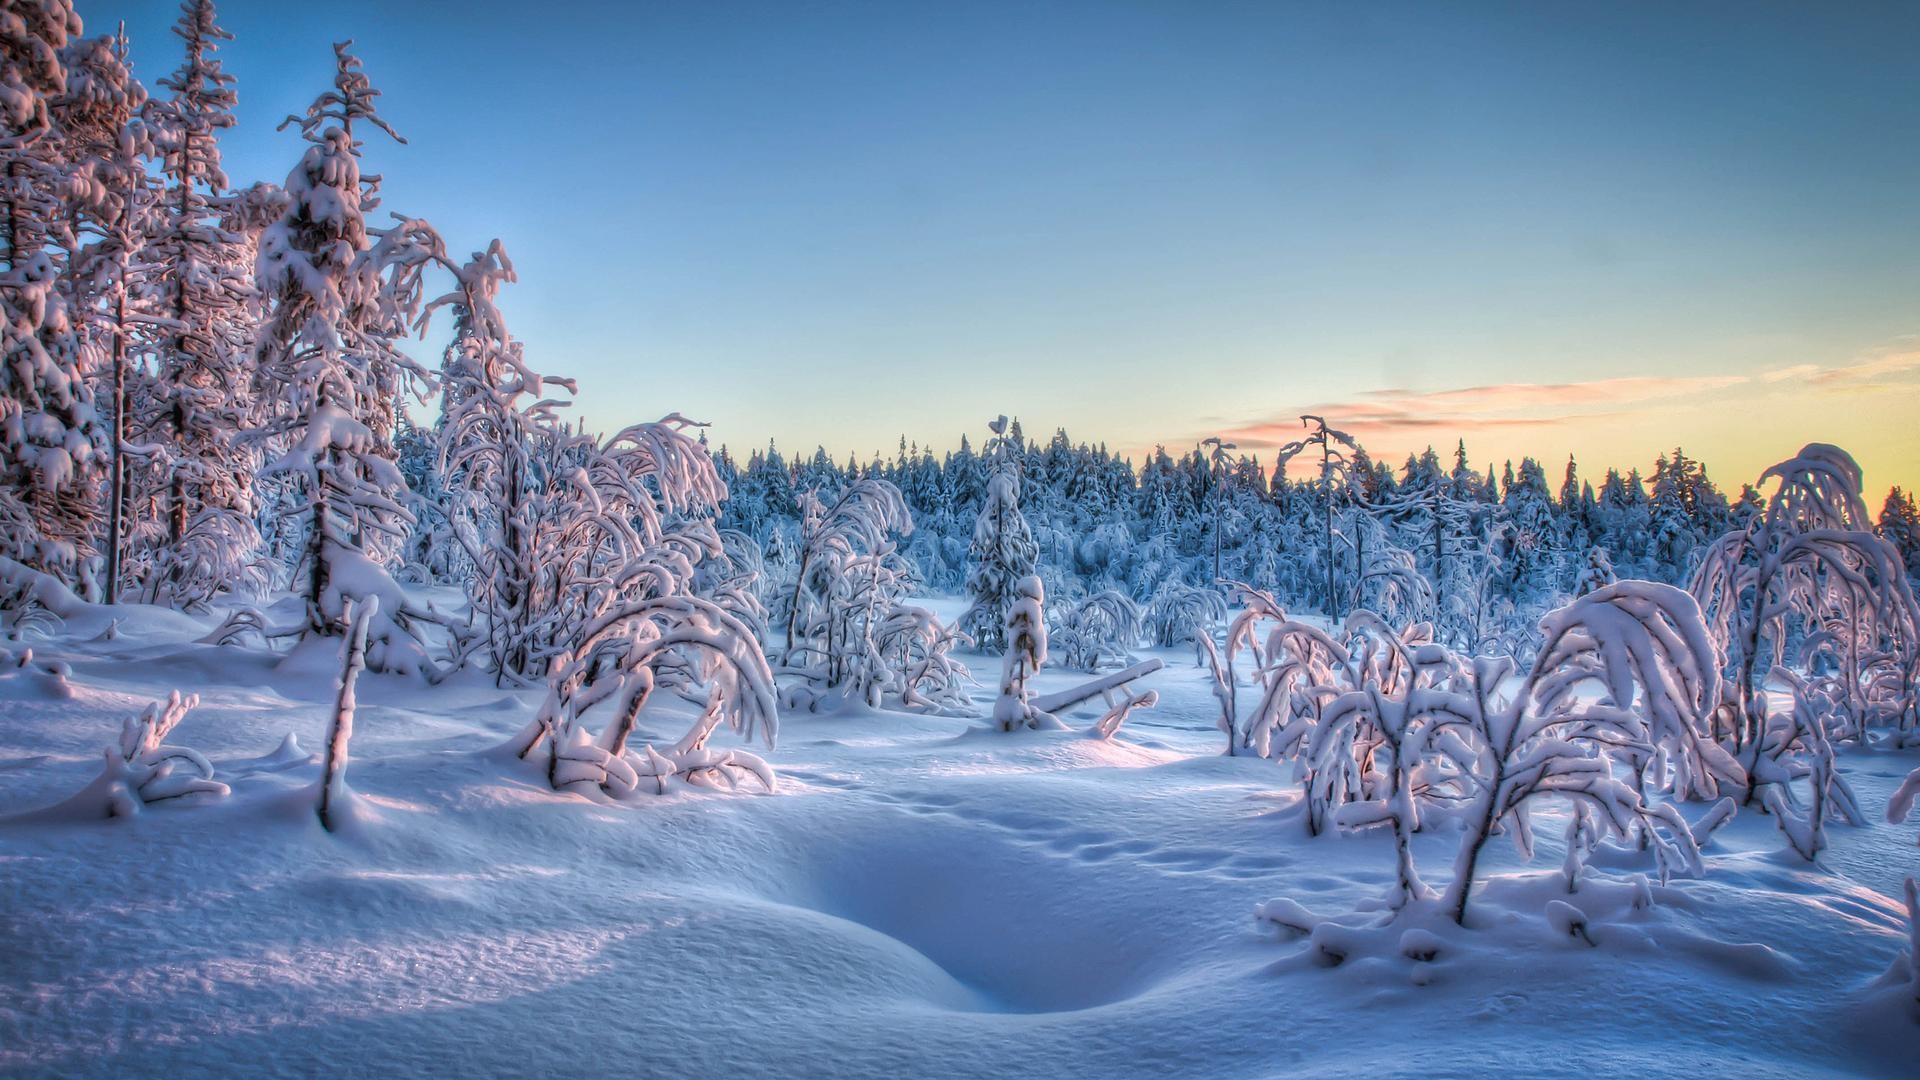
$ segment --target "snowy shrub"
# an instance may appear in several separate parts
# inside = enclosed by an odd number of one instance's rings
[[[1089,730],[1088,735],[1103,740],[1111,739],[1136,710],[1150,709],[1158,705],[1159,697],[1157,691],[1149,689],[1137,695],[1125,690],[1120,690],[1118,698],[1111,689],[1103,695],[1109,709]]]
[[[426,305],[418,325],[423,332],[438,309],[453,311],[453,337],[444,354],[441,376],[442,410],[433,449],[443,514],[452,538],[463,548],[471,568],[465,580],[470,611],[477,620],[496,682],[522,681],[544,671],[539,609],[543,527],[558,511],[557,500],[586,497],[584,492],[559,491],[554,477],[543,470],[542,450],[573,445],[555,414],[557,403],[539,397],[546,385],[574,389],[569,381],[537,374],[527,365],[521,343],[513,339],[496,304],[501,285],[517,279],[512,263],[498,240],[461,266],[449,264],[458,288]]]
[[[1256,664],[1255,676],[1263,693],[1243,728],[1242,744],[1264,757],[1292,758],[1300,753],[1325,699],[1341,691],[1348,677],[1346,648],[1316,626],[1291,618],[1269,594],[1243,585],[1236,585],[1245,610],[1228,629],[1226,655],[1229,670],[1240,649],[1252,651]],[[1273,623],[1262,640],[1258,633],[1265,622]],[[1320,825],[1310,817],[1310,826],[1317,834]]]
[[[1855,795],[1836,765],[1834,741],[1828,732],[1843,714],[1831,679],[1808,679],[1782,667],[1771,674],[1789,685],[1794,698],[1790,710],[1769,715],[1754,758],[1748,789],[1757,794],[1799,856],[1811,861],[1827,846],[1826,825],[1834,817],[1854,826],[1865,823]],[[1803,806],[1790,785],[1805,780],[1808,795]]]
[[[711,750],[707,741],[723,721],[744,738],[761,737],[770,748],[777,736],[778,714],[773,676],[753,630],[711,601],[689,595],[673,594],[632,599],[609,599],[588,619],[573,647],[558,656],[547,696],[533,721],[507,746],[522,759],[545,747],[547,779],[556,790],[592,791],[620,800],[636,792],[645,777],[661,792],[670,776],[732,787],[739,772],[754,776],[771,789],[773,774],[762,760],[742,750]],[[679,741],[664,751],[648,744],[637,756],[627,747],[639,714],[660,687],[673,688],[702,706],[700,717]],[[652,573],[645,564],[636,564],[613,581],[609,596],[625,595]],[[582,722],[586,712],[606,702],[612,719],[596,738]]]
[[[1226,752],[1228,756],[1234,756],[1238,734],[1237,686],[1230,666],[1223,660],[1222,653],[1209,634],[1200,634],[1195,640],[1209,673],[1209,687],[1220,711],[1215,723],[1216,728],[1226,735]]]
[[[556,660],[578,642],[586,625],[610,604],[622,600],[685,594],[692,591],[699,564],[723,551],[711,517],[727,494],[701,444],[686,431],[699,425],[676,413],[655,422],[631,425],[606,438],[548,430],[535,440],[534,471],[540,482],[522,506],[532,546],[525,573],[512,575],[529,586],[529,598],[519,603],[507,590],[493,593],[508,670],[524,664],[522,677],[551,674]]]
[[[1369,623],[1350,635],[1345,651],[1359,674],[1353,688],[1330,699],[1321,709],[1303,756],[1311,771],[1307,794],[1311,818],[1331,821],[1345,831],[1388,825],[1395,843],[1397,878],[1387,902],[1394,911],[1431,895],[1417,874],[1411,846],[1411,835],[1421,827],[1421,807],[1444,781],[1433,775],[1424,758],[1435,727],[1444,722],[1421,693],[1453,673],[1454,659],[1442,648],[1413,640],[1417,634],[1395,635],[1368,612],[1355,612],[1350,621],[1363,615]]]
[[[1769,468],[1761,478],[1778,480],[1764,513],[1711,545],[1689,585],[1725,658],[1738,706],[1731,744],[1752,773],[1767,741],[1769,706],[1763,684],[1771,668],[1783,663],[1791,635],[1804,626],[1837,623],[1846,628],[1840,704],[1847,728],[1862,738],[1869,716],[1859,695],[1866,669],[1883,654],[1904,659],[1920,648],[1920,614],[1900,552],[1873,531],[1861,493],[1860,467],[1844,450],[1825,444],[1808,444],[1797,457]],[[1875,710],[1874,716],[1900,715],[1898,705]],[[1909,686],[1894,693],[1903,698],[1916,692]]]
[[[1590,946],[1596,946],[1590,930],[1588,915],[1575,906],[1562,900],[1549,900],[1545,906],[1544,913],[1549,926],[1562,937],[1575,938]]]
[[[1615,776],[1610,751],[1619,746],[1647,746],[1658,728],[1652,716],[1699,730],[1717,702],[1713,651],[1696,605],[1686,593],[1668,586],[1636,581],[1607,586],[1547,615],[1541,622],[1545,643],[1530,670],[1511,688],[1511,659],[1480,657],[1444,686],[1414,690],[1409,711],[1430,725],[1424,743],[1471,779],[1463,836],[1451,885],[1440,902],[1456,922],[1464,923],[1480,852],[1497,828],[1510,833],[1524,857],[1532,851],[1531,800],[1558,795],[1588,805],[1594,821],[1611,835],[1639,838],[1651,847],[1663,879],[1677,866],[1699,872],[1698,848],[1685,821],[1671,804],[1647,805],[1636,788]]]
[[[941,623],[930,610],[916,605],[897,604],[890,608],[871,637],[887,679],[884,690],[904,707],[933,710],[963,710],[971,707],[972,699],[966,688],[975,683],[968,668],[953,655],[954,650],[973,643],[955,627]]]
[[[1060,655],[1064,666],[1096,673],[1105,659],[1122,662],[1140,643],[1144,627],[1144,616],[1139,606],[1119,590],[1109,588],[1085,596],[1076,601],[1058,601],[1048,604],[1050,644]]]
[[[1194,643],[1196,650],[1196,663],[1200,662],[1198,639],[1210,635],[1213,626],[1225,620],[1227,615],[1226,602],[1217,589],[1196,587],[1169,580],[1155,592],[1148,604],[1145,625],[1148,640],[1156,647],[1167,648],[1186,643]]]
[[[1575,597],[1582,597],[1614,583],[1618,580],[1610,555],[1605,549],[1597,546],[1589,550],[1586,564],[1581,570],[1575,582]]]
[[[782,595],[788,643],[782,672],[805,681],[787,691],[788,703],[816,708],[829,696],[879,706],[890,692],[906,705],[931,705],[924,689],[951,700],[966,670],[946,655],[960,638],[941,626],[928,611],[903,604],[914,579],[912,565],[900,556],[892,538],[912,533],[914,524],[899,490],[886,480],[862,479],[850,484],[827,503],[810,491],[799,496],[803,516],[802,547],[793,584]]]
[[[750,535],[735,529],[721,529],[718,533],[721,551],[702,562],[697,569],[694,592],[711,600],[752,627],[764,640],[771,615],[765,599],[770,583],[767,577],[763,551]]]
[[[786,655],[790,660],[809,634],[802,630],[823,630],[831,621],[831,603],[837,581],[852,562],[888,547],[890,538],[910,535],[914,529],[912,517],[897,487],[885,480],[863,479],[849,483],[829,500],[812,490],[797,497],[801,511],[801,541],[793,583],[785,590]]]
[[[150,704],[139,716],[125,720],[119,741],[104,751],[105,765],[98,777],[77,794],[54,806],[20,815],[21,820],[85,820],[133,817],[148,805],[175,800],[224,797],[230,789],[214,779],[214,768],[202,754],[189,748],[167,744],[165,740],[200,699],[174,691],[164,703]]]

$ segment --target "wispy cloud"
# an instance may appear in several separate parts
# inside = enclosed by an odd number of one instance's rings
[[[1816,386],[1831,387],[1859,387],[1880,385],[1899,380],[1888,377],[1920,372],[1920,350],[1887,353],[1844,366],[1816,370],[1806,376],[1807,381]]]
[[[1591,422],[1620,415],[1620,406],[1662,400],[1698,400],[1697,395],[1726,389],[1748,381],[1746,376],[1638,376],[1564,383],[1508,383],[1429,391],[1395,388],[1363,392],[1345,401],[1322,402],[1290,414],[1243,422],[1223,434],[1250,449],[1270,448],[1301,436],[1298,412],[1324,415],[1365,444],[1396,450],[1444,436],[1494,430],[1545,429],[1576,421]]]
[[[1683,376],[1631,376],[1558,383],[1504,383],[1432,390],[1388,388],[1359,392],[1344,400],[1323,401],[1256,418],[1220,421],[1221,434],[1250,451],[1267,450],[1302,436],[1299,414],[1319,414],[1375,450],[1396,454],[1423,445],[1486,432],[1557,428],[1564,425],[1603,422],[1656,409],[1697,408],[1757,393],[1796,392],[1836,395],[1889,386],[1920,386],[1920,349],[1903,348],[1884,350],[1841,365],[1798,364],[1750,374]]]

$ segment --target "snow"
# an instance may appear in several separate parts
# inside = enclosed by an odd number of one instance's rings
[[[1291,772],[1260,757],[1222,755],[1210,674],[1184,648],[1141,651],[1165,665],[1128,688],[1159,697],[1109,741],[1070,731],[986,731],[993,689],[974,691],[975,719],[871,709],[783,718],[776,793],[670,786],[665,795],[619,806],[551,790],[539,765],[492,752],[531,719],[541,697],[465,671],[436,686],[370,671],[359,680],[352,783],[364,811],[351,829],[329,835],[312,812],[320,759],[340,668],[288,669],[263,649],[196,644],[217,622],[124,605],[114,637],[78,608],[65,633],[34,642],[34,661],[69,666],[73,697],[9,691],[0,718],[0,814],[51,805],[85,786],[128,719],[179,685],[201,697],[171,737],[204,753],[231,795],[112,822],[0,824],[0,1070],[12,1075],[409,1073],[903,1076],[1421,1075],[1479,1073],[1725,1072],[1730,1052],[1753,1075],[1906,1074],[1916,1049],[1909,933],[1901,880],[1916,864],[1910,828],[1835,826],[1817,863],[1787,853],[1771,821],[1747,809],[1706,840],[1703,877],[1653,885],[1650,855],[1601,843],[1570,895],[1561,866],[1562,808],[1536,810],[1537,859],[1523,866],[1504,843],[1488,846],[1468,927],[1418,910],[1382,927],[1394,858],[1385,832],[1308,837]],[[1920,759],[1912,749],[1842,755],[1838,763],[1865,806],[1880,808]],[[699,710],[662,694],[640,715],[634,741],[670,745]],[[1428,867],[1443,868],[1459,837],[1421,831],[1412,843]],[[1037,694],[1059,694],[1087,677],[1046,667],[1032,681]],[[1096,696],[1063,717],[1082,730],[1107,710]],[[964,602],[939,597],[925,603],[946,619]]]

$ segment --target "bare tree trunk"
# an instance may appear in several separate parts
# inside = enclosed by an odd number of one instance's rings
[[[112,373],[113,415],[111,431],[112,443],[110,458],[108,549],[106,563],[105,604],[117,604],[120,583],[126,497],[126,471],[124,446],[127,435],[125,418],[127,401],[126,386],[125,303],[126,285],[123,266],[116,299]]]

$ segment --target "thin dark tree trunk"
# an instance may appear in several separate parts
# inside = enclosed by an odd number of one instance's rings
[[[116,321],[113,334],[112,378],[113,410],[110,461],[108,550],[106,564],[105,604],[117,604],[122,570],[121,566],[126,498],[126,470],[124,452],[126,436],[126,406],[125,283],[124,267],[115,309]]]

